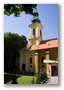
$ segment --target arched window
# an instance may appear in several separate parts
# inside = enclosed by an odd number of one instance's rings
[[[43,63],[44,59],[44,57],[41,57],[41,63]]]
[[[35,29],[33,29],[33,34],[35,37]]]
[[[32,57],[30,57],[30,63],[32,63]]]

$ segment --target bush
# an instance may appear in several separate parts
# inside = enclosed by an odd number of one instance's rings
[[[35,82],[34,77],[31,83],[32,84],[36,83]]]
[[[45,79],[47,78],[47,74],[45,72],[41,72],[39,73],[40,81],[46,80]]]
[[[36,82],[36,84],[41,84],[40,81],[39,77],[37,77]]]
[[[38,73],[36,83],[40,84],[40,82],[43,82],[43,84],[46,82],[47,78],[47,74],[44,72],[39,72],[39,75]]]
[[[15,74],[11,83],[12,84],[18,84],[17,79]]]
[[[25,70],[25,75],[27,75],[27,72]]]
[[[27,75],[27,71],[22,71],[21,74],[23,75]]]
[[[32,70],[31,76],[34,76],[34,72]]]
[[[46,81],[47,80],[43,80],[43,85]]]

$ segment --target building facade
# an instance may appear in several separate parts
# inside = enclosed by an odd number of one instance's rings
[[[42,35],[42,33],[43,27],[38,17],[38,14],[36,9],[34,9],[34,16],[32,20],[32,24],[29,25],[30,29],[30,35],[29,40],[30,44],[26,46],[28,47],[25,49],[21,49],[20,54],[20,61],[19,65],[20,63],[19,68],[19,69],[22,73],[22,71],[31,72],[37,73],[41,71],[45,71],[47,74],[48,75],[53,76],[57,76],[58,74],[58,39],[56,38],[47,40],[43,40]]]

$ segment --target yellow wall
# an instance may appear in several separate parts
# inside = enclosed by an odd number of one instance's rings
[[[53,60],[57,60],[58,58],[58,48],[52,48],[54,49],[50,49],[50,59]]]
[[[30,71],[28,70],[33,71],[34,71],[34,73],[37,68],[39,73],[40,71],[44,70],[47,74],[51,75],[52,71],[51,68],[52,64],[41,63],[41,57],[44,57],[45,60],[50,60],[48,59],[53,60],[58,60],[58,48],[54,48],[52,49],[48,49],[49,53],[50,54],[46,54],[46,51],[48,50],[40,50],[38,51],[38,55],[35,54],[35,51],[30,51],[20,52],[22,53],[20,54],[25,56],[22,56],[21,65],[24,64],[28,63],[27,68],[29,69],[26,71]],[[32,63],[30,63],[30,57],[32,57]],[[27,56],[28,58],[26,63],[26,56],[25,55],[29,55]],[[29,66],[32,65],[32,67]],[[44,66],[43,68],[41,67]],[[50,71],[50,72],[49,73],[49,71]]]
[[[40,50],[39,53],[39,71],[43,71],[42,70],[46,71],[46,65],[42,63],[41,62],[41,57],[44,57],[45,60],[46,57],[45,50]],[[44,66],[44,68],[41,67]]]

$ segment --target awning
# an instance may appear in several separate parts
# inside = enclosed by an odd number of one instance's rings
[[[45,60],[42,62],[47,63],[58,63],[58,61],[54,60]]]

